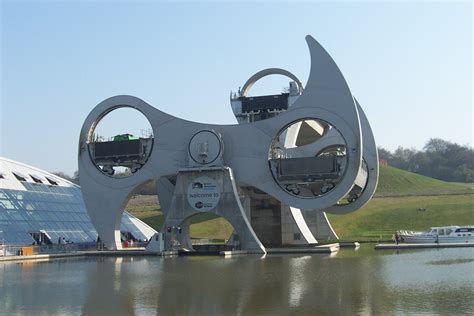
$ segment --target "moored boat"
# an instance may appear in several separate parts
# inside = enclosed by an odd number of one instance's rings
[[[466,243],[464,242],[474,243],[474,226],[453,226],[436,227],[432,227],[429,232],[400,231],[399,230],[399,235],[402,241],[406,243]]]

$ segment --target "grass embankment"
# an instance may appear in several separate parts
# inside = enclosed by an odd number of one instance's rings
[[[232,226],[224,219],[213,214],[207,213],[203,213],[195,216],[191,218],[191,223],[190,232],[191,238],[200,239],[214,239],[221,240],[228,239],[233,230]],[[137,196],[130,200],[130,202],[125,209],[152,227],[156,230],[160,230],[164,222],[164,218],[157,200],[156,196]]]
[[[454,224],[460,225],[465,224],[474,224],[474,195],[470,194],[462,195],[422,196],[400,197],[374,198],[365,206],[359,210],[355,212],[343,215],[338,215],[328,214],[329,219],[341,240],[367,240],[390,239],[393,233],[397,230],[426,230],[430,227],[437,226],[442,226]]]
[[[356,240],[389,239],[396,230],[404,229],[411,230],[426,230],[433,226],[440,226],[454,224],[474,224],[474,191],[472,183],[451,183],[416,174],[389,166],[381,166],[378,187],[373,199],[365,206],[359,210],[345,215],[327,215],[333,227],[342,240]]]
[[[375,197],[363,208],[355,212],[344,215],[337,215],[327,214],[334,228],[342,240],[354,240],[385,239],[390,238],[394,231],[401,229],[416,230],[425,230],[432,226],[438,226],[454,224],[474,224],[474,188],[473,184],[450,183],[419,175],[388,166],[381,166],[380,171],[379,183]],[[229,237],[232,231],[231,225],[224,219],[211,214],[202,214],[191,218],[191,238],[224,239]],[[127,210],[157,230],[161,229],[164,220],[156,196],[140,196],[130,200]]]
[[[474,193],[473,185],[466,183],[452,183],[439,180],[413,173],[389,166],[381,166],[378,185],[375,197],[402,196],[438,195],[447,195],[467,193]]]

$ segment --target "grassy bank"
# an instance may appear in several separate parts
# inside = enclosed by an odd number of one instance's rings
[[[468,193],[474,193],[474,190],[472,184],[462,183],[451,183],[416,174],[389,166],[381,166],[378,185],[375,195],[376,197],[395,196],[409,196],[432,195],[444,195]]]
[[[341,239],[346,240],[352,240],[385,239],[390,238],[394,231],[401,229],[416,230],[425,230],[432,226],[439,226],[453,224],[474,224],[474,194],[464,195],[423,196],[411,197],[396,197],[374,198],[363,208],[355,212],[344,215],[338,215],[328,214],[329,219]],[[217,218],[211,214],[204,214],[192,218],[191,231],[191,238],[227,239],[233,230],[231,226],[224,218]],[[151,206],[128,208],[133,214],[157,230],[161,228],[164,219],[158,205]]]
[[[363,208],[355,212],[344,215],[336,215],[328,214],[330,221],[341,239],[348,240],[385,239],[390,238],[394,231],[401,229],[416,230],[425,230],[432,226],[437,226],[453,224],[474,224],[474,190],[472,184],[466,184],[450,183],[415,174],[388,166],[382,166],[380,170],[379,186],[374,198]],[[202,214],[191,218],[191,237],[206,239],[225,239],[229,237],[232,231],[231,225],[224,219],[211,214]],[[139,218],[157,230],[161,229],[164,220],[156,196],[139,196],[130,200],[126,209]]]
[[[341,239],[348,240],[390,238],[394,231],[402,229],[413,230],[425,230],[433,226],[440,226],[454,224],[462,225],[469,224],[474,225],[474,194],[461,195],[425,196],[375,198],[370,201],[366,206],[355,212],[343,215],[338,215],[328,214],[329,219]]]
[[[208,213],[197,215],[190,219],[191,221],[190,234],[191,238],[202,239],[219,239],[221,240],[228,239],[233,230],[231,225],[224,219]],[[149,205],[135,206],[129,204],[126,209],[134,215],[156,230],[160,230],[164,221],[164,217],[158,204]]]

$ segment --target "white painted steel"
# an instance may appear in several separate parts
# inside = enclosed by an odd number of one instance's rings
[[[307,243],[312,244],[314,244],[319,243],[318,242],[310,230],[301,212],[301,210],[296,208],[290,207],[290,210],[293,217],[301,233],[305,239]]]
[[[98,104],[87,117],[81,129],[78,152],[79,170],[84,199],[91,218],[104,243],[110,248],[121,249],[119,227],[122,211],[136,188],[145,183],[163,178],[176,176],[180,169],[189,167],[189,158],[188,145],[192,136],[203,130],[214,131],[220,135],[225,148],[222,158],[223,164],[233,170],[237,186],[249,186],[257,188],[278,199],[283,204],[305,210],[321,210],[330,209],[335,213],[345,213],[349,208],[330,208],[353,189],[362,161],[362,152],[364,147],[359,111],[351,92],[340,70],[329,55],[318,42],[308,35],[306,39],[311,53],[311,71],[305,90],[288,110],[273,118],[248,124],[234,125],[217,125],[196,123],[177,118],[158,110],[139,98],[124,95],[112,97]],[[338,129],[347,149],[346,170],[341,180],[335,188],[323,195],[312,198],[303,198],[292,195],[281,188],[275,181],[268,165],[268,151],[274,138],[284,127],[304,118],[316,118],[324,121]],[[106,175],[100,171],[92,160],[88,146],[93,141],[92,136],[97,125],[105,115],[120,107],[129,107],[138,110],[149,120],[155,136],[152,152],[144,166],[129,177],[117,179]]]

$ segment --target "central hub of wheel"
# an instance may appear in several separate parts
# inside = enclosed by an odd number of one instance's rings
[[[212,165],[210,164],[218,165],[223,164],[221,160],[223,152],[223,143],[220,135],[214,131],[208,130],[203,130],[194,134],[191,139],[189,143],[189,149],[190,165]]]

